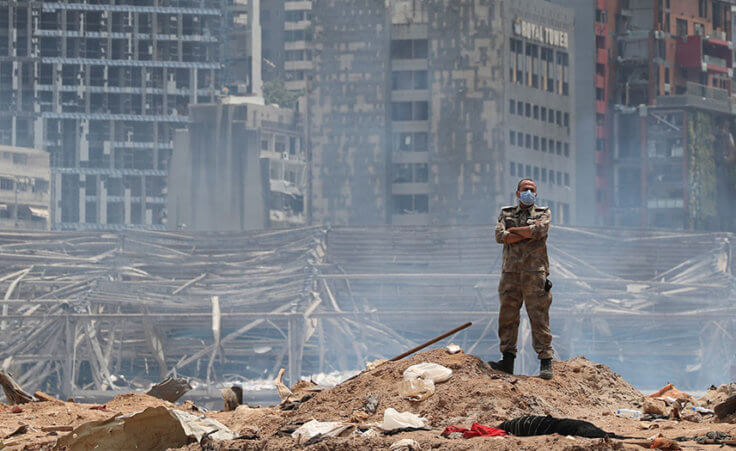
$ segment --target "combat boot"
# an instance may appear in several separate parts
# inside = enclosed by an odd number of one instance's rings
[[[499,361],[488,361],[489,365],[495,370],[504,372],[509,374],[513,374],[514,370],[514,366],[515,354],[508,352],[503,352],[503,359]]]
[[[549,380],[553,378],[552,359],[540,359],[540,373],[539,375],[542,379]]]

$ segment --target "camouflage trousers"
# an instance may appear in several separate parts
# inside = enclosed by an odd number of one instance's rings
[[[545,291],[546,272],[503,272],[498,287],[500,302],[498,329],[501,352],[510,352],[516,355],[517,347],[518,329],[520,321],[520,311],[522,304],[525,304],[532,331],[533,348],[537,352],[539,359],[553,358],[554,352],[551,344],[552,340],[549,324],[549,309],[552,302],[552,295],[550,291]]]

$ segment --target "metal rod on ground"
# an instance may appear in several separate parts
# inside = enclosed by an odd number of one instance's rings
[[[435,338],[434,338],[389,360],[392,361],[396,361],[408,356],[418,351],[439,341],[464,329],[472,325],[472,322],[468,322],[464,324]]]

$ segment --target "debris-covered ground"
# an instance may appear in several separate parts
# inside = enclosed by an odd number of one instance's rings
[[[640,449],[651,446],[653,439],[660,435],[668,439],[680,439],[679,446],[696,448],[722,446],[697,443],[696,436],[716,442],[736,439],[736,415],[719,419],[711,411],[695,412],[693,406],[712,409],[736,393],[736,384],[706,391],[704,398],[685,400],[687,396],[670,390],[662,393],[659,400],[644,396],[607,367],[580,357],[554,364],[555,378],[549,382],[536,377],[506,375],[493,371],[476,357],[462,353],[450,354],[444,349],[433,349],[397,362],[387,362],[333,388],[323,390],[303,382],[291,388],[294,394],[283,405],[271,407],[241,406],[232,411],[201,412],[190,401],[175,405],[146,395],[136,394],[120,395],[103,406],[63,402],[36,402],[14,406],[0,405],[0,441],[10,449],[52,447],[60,437],[83,424],[106,419],[118,414],[129,414],[158,406],[178,409],[200,417],[204,415],[225,425],[240,439],[217,441],[206,438],[208,449],[256,449],[277,450],[294,448],[298,442],[291,434],[303,424],[312,420],[344,423],[342,435],[335,437],[315,437],[303,447],[307,449],[386,449],[403,439],[412,439],[423,449]],[[474,423],[491,426],[524,415],[547,415],[588,421],[602,429],[627,439],[594,439],[553,434],[533,437],[486,437],[464,438],[455,433],[446,438],[440,435],[447,426],[454,425],[468,428]],[[404,371],[411,366],[422,362],[436,363],[453,371],[449,380],[435,384],[435,393],[421,401],[409,401],[398,394]],[[389,435],[379,428],[389,407],[401,412],[410,412],[426,419],[426,430],[412,430]],[[617,416],[617,409],[631,409],[667,417],[648,421]],[[197,450],[204,448],[198,443],[191,443],[184,449]],[[413,449],[411,443],[400,449]]]

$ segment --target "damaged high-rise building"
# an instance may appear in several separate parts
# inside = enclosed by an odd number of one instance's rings
[[[308,209],[313,221],[341,224],[473,224],[495,222],[498,207],[512,202],[517,180],[528,176],[538,180],[542,203],[550,205],[556,222],[574,222],[575,176],[573,53],[573,11],[545,2],[527,1],[437,0],[422,1],[314,0],[312,6],[314,74],[309,95],[311,202]]]
[[[598,224],[644,228],[736,230],[736,216],[733,212],[736,205],[736,103],[733,96],[733,53],[735,38],[733,29],[736,0],[597,0],[595,18],[596,74],[595,94],[596,104],[597,181]]]
[[[166,221],[165,203],[167,167],[172,150],[173,130],[186,126],[189,104],[212,101],[223,85],[239,92],[258,92],[260,88],[260,29],[258,23],[258,0],[161,0],[105,1],[79,0],[74,2],[4,2],[0,7],[0,144],[40,148],[50,153],[52,169],[52,189],[51,222],[53,228],[130,227],[160,228]]]

